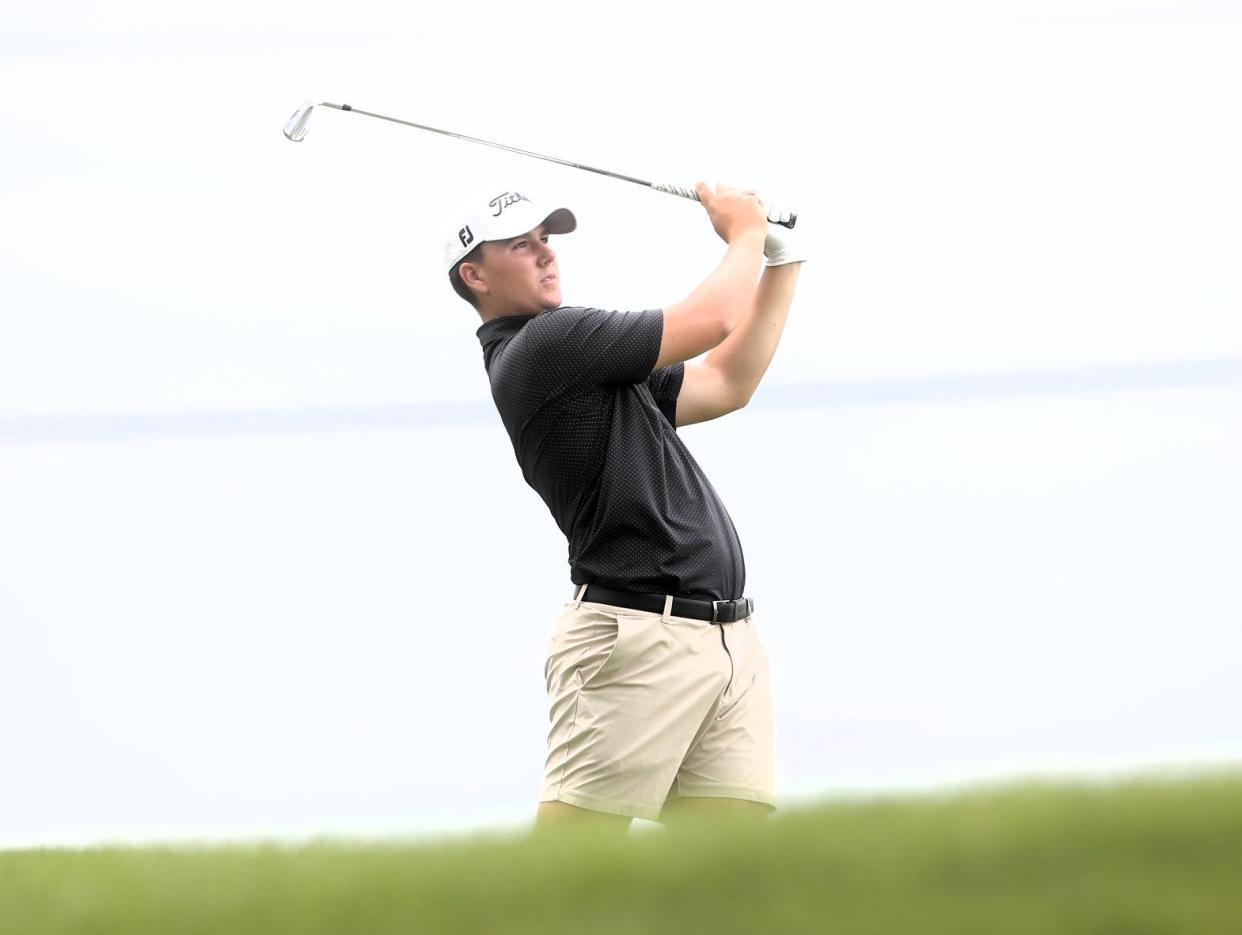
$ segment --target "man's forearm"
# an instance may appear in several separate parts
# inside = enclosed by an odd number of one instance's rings
[[[717,269],[692,292],[687,302],[693,302],[702,309],[722,313],[726,330],[732,332],[750,312],[756,288],[755,271],[763,264],[763,231],[755,231],[738,237],[727,245],[726,252]]]
[[[768,367],[781,337],[793,297],[801,263],[765,268],[755,295],[753,308],[748,311],[726,339],[707,354],[705,363],[719,370],[737,394],[740,405],[748,402]]]

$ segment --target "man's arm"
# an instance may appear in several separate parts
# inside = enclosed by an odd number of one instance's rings
[[[726,338],[706,355],[702,362],[686,364],[681,391],[677,398],[676,425],[680,426],[710,420],[743,407],[747,404],[769,365],[782,335],[802,262],[792,262],[785,265],[767,267],[761,277],[752,308]]]
[[[732,333],[752,306],[755,292],[755,273],[762,259],[767,222],[763,210],[754,196],[722,185],[715,191],[701,181],[695,188],[717,233],[728,245],[725,256],[717,269],[684,300],[664,307],[662,342],[654,370],[693,358],[718,345]]]

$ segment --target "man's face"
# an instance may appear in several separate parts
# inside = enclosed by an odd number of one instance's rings
[[[542,225],[525,234],[508,240],[487,242],[482,245],[482,259],[477,272],[487,288],[484,300],[490,308],[508,314],[533,314],[562,305],[562,295],[555,253],[550,246],[546,228]]]

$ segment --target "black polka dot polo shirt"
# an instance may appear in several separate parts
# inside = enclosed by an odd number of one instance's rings
[[[492,394],[527,483],[541,496],[567,539],[571,581],[625,590],[715,600],[740,598],[745,584],[744,559],[738,535],[723,504],[675,430],[676,403],[684,375],[683,363],[654,370],[662,339],[663,311],[621,312],[565,306],[533,315],[506,316],[485,322],[478,329]]]

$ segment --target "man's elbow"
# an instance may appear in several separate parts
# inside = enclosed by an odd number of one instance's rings
[[[748,405],[757,386],[745,384],[731,384],[725,402],[727,412],[734,412],[744,408]]]
[[[702,339],[707,342],[705,350],[710,351],[718,347],[726,341],[737,326],[736,322],[732,322],[724,312],[716,310],[714,314],[708,316],[704,322],[699,325],[699,334]]]
[[[745,303],[737,302],[731,302],[721,308],[718,317],[722,333],[720,339],[721,343],[728,338],[741,324],[745,316],[748,307]]]

